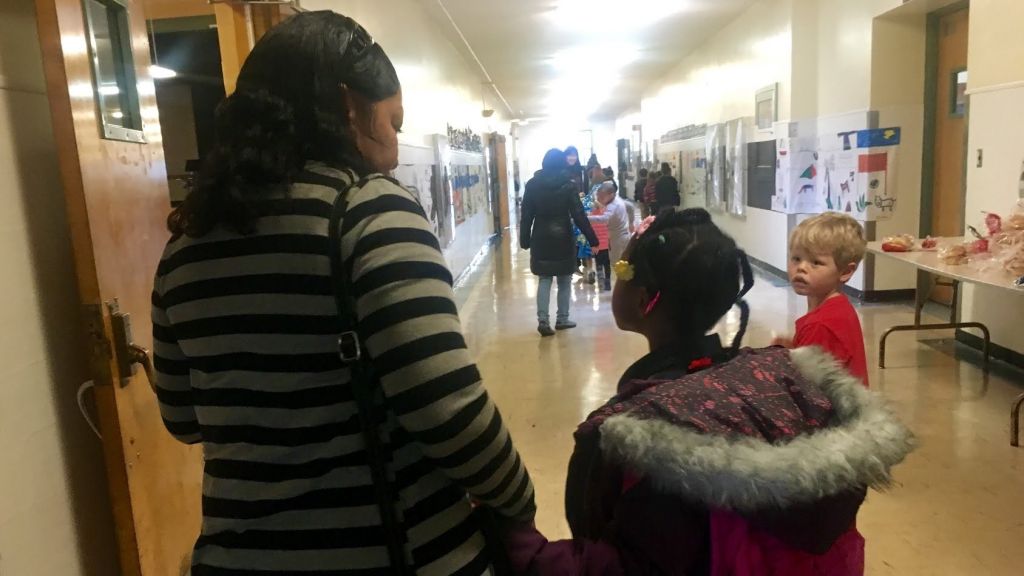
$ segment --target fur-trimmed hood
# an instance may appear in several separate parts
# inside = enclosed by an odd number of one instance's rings
[[[760,375],[756,395],[742,385],[724,387],[714,380],[716,367],[703,377],[704,386],[715,391],[715,396],[698,396],[703,405],[729,404],[727,412],[709,414],[707,422],[749,432],[728,434],[703,429],[698,418],[694,424],[670,409],[671,414],[629,409],[629,405],[600,424],[600,445],[606,459],[647,477],[658,490],[715,508],[747,513],[805,505],[868,487],[883,488],[891,483],[891,468],[902,461],[914,447],[914,436],[899,421],[879,395],[864,388],[861,382],[847,373],[828,354],[814,347],[787,351],[780,349],[744,351],[754,361],[783,363],[789,369]],[[778,425],[758,410],[757,399],[775,396],[787,402],[779,411],[789,419],[808,425],[787,431],[789,438],[755,433]],[[733,421],[738,413],[747,421]],[[742,356],[722,367],[744,360]]]

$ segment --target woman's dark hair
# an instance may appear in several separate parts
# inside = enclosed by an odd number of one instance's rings
[[[603,171],[604,176],[609,179],[613,179],[614,177],[614,170],[609,166],[604,168],[603,167],[602,173]]]
[[[569,156],[575,156],[577,159],[577,165],[578,163],[579,153],[577,148],[574,146],[568,146],[564,151],[564,156],[568,157]]]
[[[630,259],[635,271],[634,281],[645,287],[650,295],[661,293],[660,306],[666,306],[684,340],[691,340],[704,336],[734,304],[741,308],[741,326],[731,345],[733,351],[737,350],[745,333],[749,316],[749,306],[741,299],[753,285],[753,275],[746,255],[729,236],[722,232],[712,221],[709,213],[700,207],[679,211],[669,208],[659,214],[648,230],[639,238],[631,253]]]
[[[671,175],[671,168],[670,164],[666,162],[662,162],[660,171],[662,175],[666,175],[667,176]]]
[[[353,19],[328,11],[299,13],[270,30],[255,46],[240,71],[235,91],[216,108],[216,142],[204,159],[195,188],[167,220],[171,233],[202,237],[219,225],[240,233],[251,233],[257,213],[256,202],[271,190],[286,190],[308,161],[319,161],[341,168],[348,168],[361,176],[371,172],[357,148],[349,126],[349,110],[341,88],[345,86],[368,105],[392,97],[401,90],[397,74],[386,54]]]
[[[641,168],[639,171],[639,176],[641,179],[649,177],[648,176],[649,171],[645,168]]]
[[[600,168],[600,164],[597,158],[596,153],[592,153],[588,160],[586,167],[588,171],[592,170],[594,168]]]
[[[563,170],[567,169],[566,153],[556,148],[549,150],[545,155],[542,164],[542,169],[547,170]]]

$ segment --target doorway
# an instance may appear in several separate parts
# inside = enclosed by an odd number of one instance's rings
[[[925,182],[922,221],[924,231],[933,236],[950,237],[962,236],[965,231],[966,165],[967,161],[968,101],[966,93],[968,74],[967,66],[969,17],[969,6],[965,1],[928,16],[928,30],[927,83],[925,124],[932,137],[926,139],[925,154],[930,163],[926,161],[923,175]],[[939,285],[932,291],[931,300],[946,305],[952,305],[955,293],[951,287]]]

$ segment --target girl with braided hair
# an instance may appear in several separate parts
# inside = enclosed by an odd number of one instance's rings
[[[689,209],[646,219],[617,265],[613,309],[618,327],[645,336],[651,352],[632,365],[619,380],[617,394],[578,427],[566,485],[566,513],[573,539],[550,542],[529,523],[498,522],[510,565],[520,573],[547,575],[725,575],[851,576],[864,574],[864,540],[855,528],[855,517],[869,486],[886,486],[892,466],[902,460],[912,447],[912,436],[878,399],[820,349],[739,349],[750,314],[743,297],[754,283],[746,256],[702,209]],[[709,332],[734,305],[740,308],[740,329],[726,348]]]

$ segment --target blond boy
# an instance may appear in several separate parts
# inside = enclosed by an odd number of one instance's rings
[[[788,276],[795,293],[807,297],[808,313],[796,321],[796,331],[792,339],[780,338],[773,343],[791,347],[818,346],[828,351],[854,375],[868,385],[866,358],[862,329],[856,312],[840,288],[852,277],[865,254],[866,243],[861,225],[851,217],[837,213],[825,213],[803,221],[791,234],[789,245]]]

